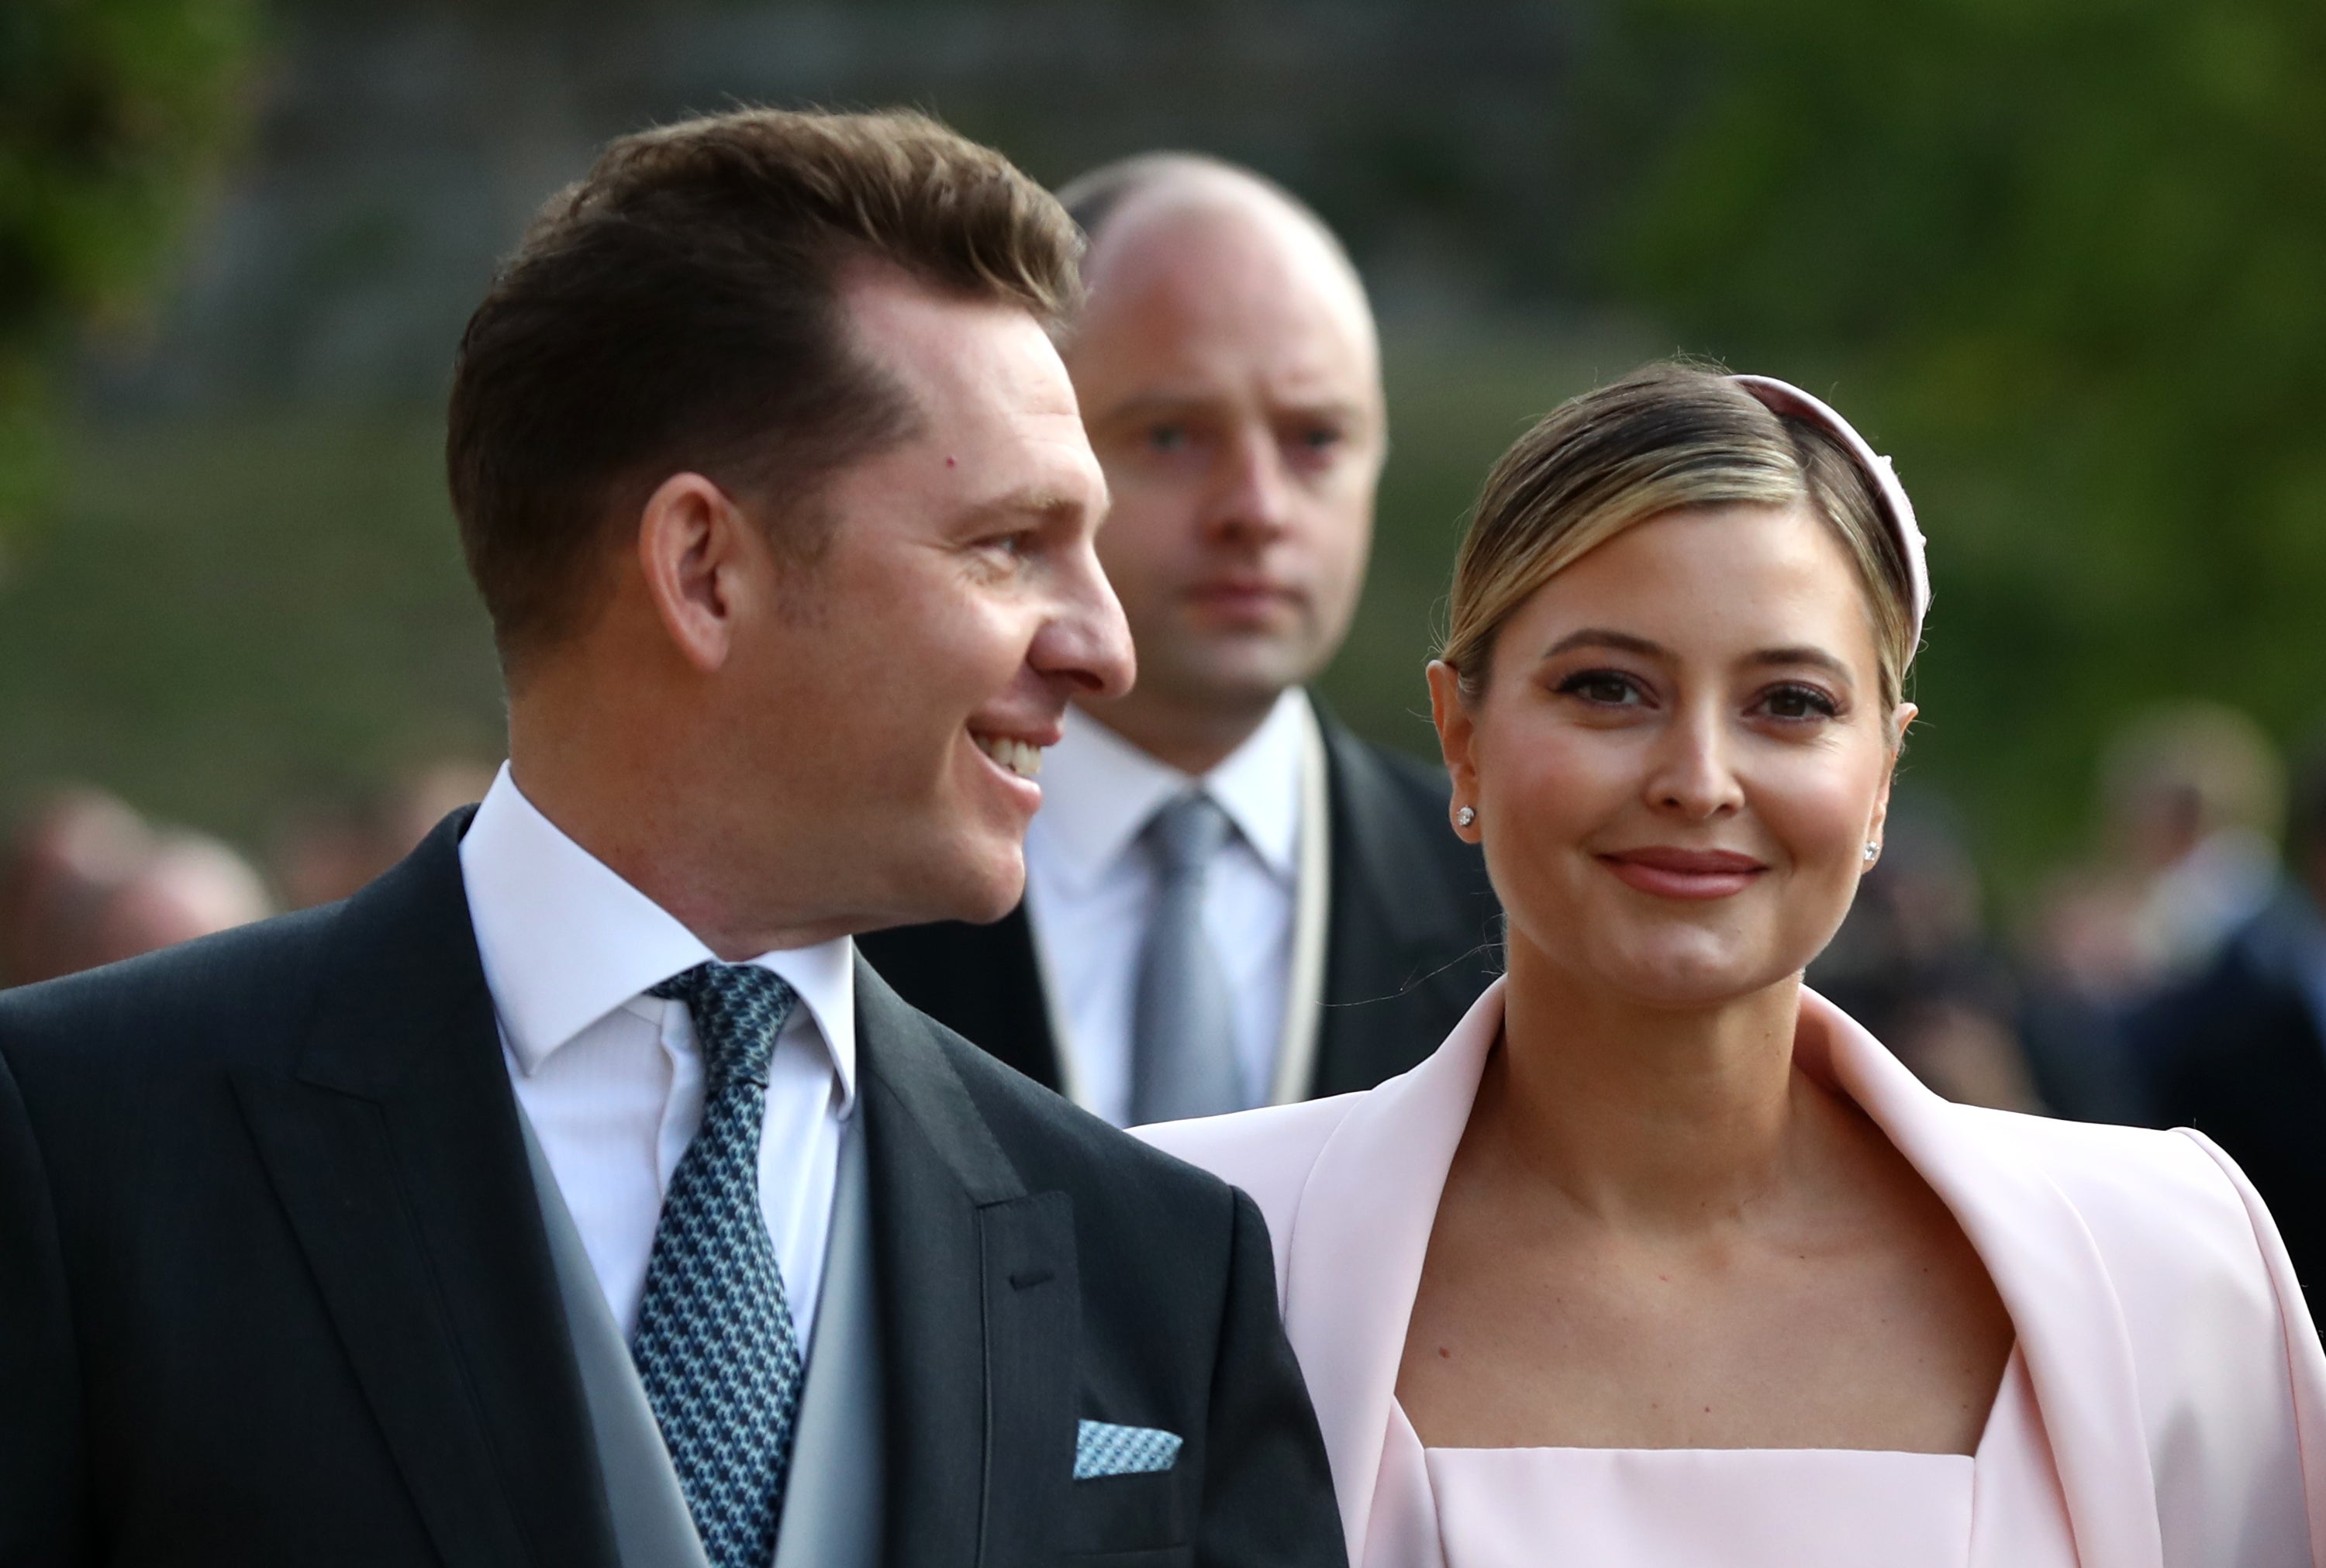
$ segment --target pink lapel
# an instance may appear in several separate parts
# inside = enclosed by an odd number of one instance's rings
[[[1823,998],[1804,990],[1796,1057],[1810,1072],[1823,1071],[1866,1112],[1947,1204],[1987,1267],[2014,1323],[2054,1459],[2083,1568],[2161,1568],[2163,1554],[2154,1480],[2140,1409],[2130,1336],[2104,1262],[2079,1214],[2011,1135],[2011,1118],[1950,1104],[1929,1090],[1865,1030]]]
[[[1411,1071],[1362,1096],[1320,1149],[1297,1206],[1289,1244],[1284,1322],[1300,1359],[1326,1445],[1352,1563],[1361,1563],[1408,1322],[1445,1181],[1465,1127],[1485,1061],[1501,1031],[1503,982],[1498,979],[1477,1001],[1436,1053]]]
[[[2099,1252],[2074,1208],[2010,1135],[2007,1118],[1951,1105],[1931,1092],[1865,1032],[1822,998],[1805,990],[1796,1049],[1805,1068],[1825,1072],[1868,1114],[1949,1207],[1987,1267],[2014,1321],[2085,1568],[2162,1568],[2163,1549],[2128,1331]],[[1333,1470],[1352,1562],[1362,1563],[1406,1330],[1445,1178],[1465,1129],[1484,1062],[1502,1028],[1503,982],[1494,983],[1429,1060],[1359,1099],[1323,1146],[1299,1196],[1289,1239],[1285,1324],[1304,1366]]]

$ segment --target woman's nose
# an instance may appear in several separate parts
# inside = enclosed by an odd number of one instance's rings
[[[1710,819],[1734,811],[1741,805],[1742,791],[1729,755],[1729,738],[1716,715],[1685,713],[1675,719],[1656,747],[1648,783],[1649,803],[1661,810],[1676,812],[1695,820]]]

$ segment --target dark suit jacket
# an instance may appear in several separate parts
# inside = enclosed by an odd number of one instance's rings
[[[1366,1089],[1416,1064],[1436,1048],[1501,969],[1500,913],[1478,850],[1455,837],[1447,821],[1448,789],[1443,772],[1363,742],[1320,711],[1326,746],[1331,843],[1327,942],[1312,1098]],[[1028,922],[1023,904],[1000,922],[984,927],[948,922],[871,933],[859,940],[861,951],[905,998],[1039,1082],[1055,1089],[1063,1082]]]
[[[611,1568],[615,1557],[593,1440],[459,874],[456,816],[403,865],[349,902],[0,997],[0,1563],[14,1568],[84,1563]],[[900,1565],[1048,1564],[1103,1552],[1111,1567],[1344,1562],[1325,1452],[1277,1316],[1266,1231],[1248,1199],[1044,1094],[911,1009],[860,966],[860,1085],[887,1387],[887,1561]],[[1186,1440],[1172,1471],[1078,1482],[1070,1479],[1080,1417],[1167,1428]]]
[[[2155,1126],[2194,1126],[2215,1139],[2251,1179],[2277,1224],[2307,1298],[2317,1304],[2326,1292],[2326,1045],[2299,980],[2287,925],[2302,913],[2284,902],[2238,932],[2207,970],[2137,1010],[2127,1025],[2131,1053],[2148,1072]]]

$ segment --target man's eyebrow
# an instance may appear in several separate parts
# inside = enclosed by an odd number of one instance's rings
[[[1187,393],[1144,393],[1124,399],[1104,411],[1102,419],[1109,422],[1185,413],[1219,404],[1226,400],[1217,394],[1191,392]]]
[[[1114,404],[1099,416],[1100,423],[1112,424],[1194,413],[1219,406],[1229,400],[1217,393],[1143,393]],[[1339,397],[1286,400],[1281,411],[1299,416],[1354,421],[1363,413],[1366,406],[1360,401]]]
[[[978,503],[958,515],[961,525],[968,527],[1017,519],[1049,522],[1069,519],[1085,511],[1086,500],[1065,492],[1045,486],[1022,487]]]

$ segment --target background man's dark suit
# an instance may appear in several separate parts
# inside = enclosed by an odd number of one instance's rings
[[[1312,1097],[1367,1089],[1428,1055],[1500,970],[1499,912],[1478,850],[1455,837],[1447,823],[1447,784],[1440,771],[1363,742],[1320,711],[1326,743],[1331,850],[1326,953]],[[1023,904],[1002,921],[985,926],[942,923],[872,933],[859,940],[861,951],[906,999],[1038,1081],[1056,1089],[1062,1075]]]
[[[2326,1290],[2326,1044],[2299,970],[2316,916],[2303,906],[2303,895],[2290,891],[2235,935],[2207,970],[2142,1007],[2128,1023],[2130,1053],[2145,1069],[2154,1090],[2150,1119],[2159,1126],[2193,1126],[2217,1140],[2255,1183],[2280,1229],[2306,1295],[2315,1303]]]
[[[456,816],[400,868],[349,902],[0,998],[0,1562],[17,1568],[82,1563],[453,1564],[609,1568],[614,1554],[604,1488],[458,867]],[[1042,1094],[912,1010],[860,965],[859,1054],[885,1384],[887,1562],[1009,1568],[1101,1552],[1114,1568],[1215,1562],[1340,1564],[1344,1554],[1320,1439],[1277,1318],[1266,1233],[1249,1200]],[[1172,1471],[1072,1481],[1078,1418],[1168,1428],[1186,1440]]]

